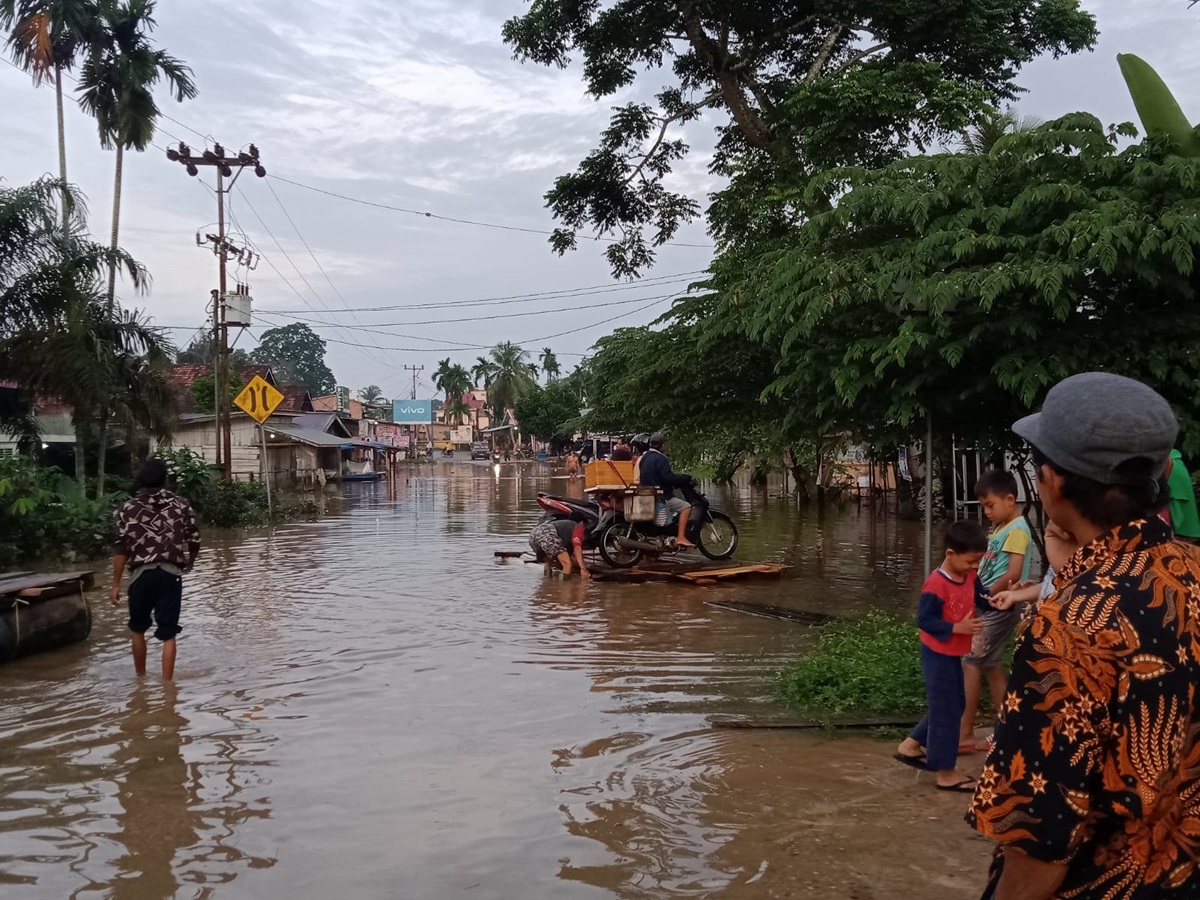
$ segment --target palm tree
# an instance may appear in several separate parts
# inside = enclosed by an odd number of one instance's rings
[[[41,86],[52,72],[55,90],[59,163],[59,176],[63,185],[68,184],[62,82],[63,71],[73,67],[81,45],[94,30],[97,12],[94,0],[0,0],[0,29],[8,34],[7,45],[16,64],[32,76],[35,86]],[[68,229],[69,194],[64,190],[62,208],[62,224],[64,232]]]
[[[987,109],[981,116],[972,130],[961,132],[959,146],[960,152],[970,155],[988,155],[996,145],[1000,139],[1009,134],[1028,132],[1042,124],[1038,118],[1031,116],[1018,116],[1013,108],[1009,108],[1003,112],[994,108]]]
[[[446,404],[445,409],[446,422],[450,425],[460,425],[470,420],[472,409],[459,397],[455,397]]]
[[[447,400],[460,399],[472,386],[471,374],[460,364],[451,364],[449,358],[440,361],[437,369],[434,373],[434,383],[437,388],[445,393]]]
[[[13,380],[27,390],[63,401],[74,408],[76,429],[76,476],[82,487],[86,481],[84,434],[91,413],[106,403],[119,414],[162,433],[169,414],[165,382],[154,375],[161,372],[170,345],[142,319],[108,303],[101,286],[106,272],[119,268],[127,274],[136,290],[146,289],[150,280],[143,267],[123,252],[94,243],[86,237],[85,204],[76,192],[56,180],[44,179],[22,188],[0,188],[0,379]],[[61,232],[60,205],[68,207],[68,233]],[[97,486],[103,491],[103,473]]]
[[[124,152],[127,148],[142,152],[152,141],[160,112],[151,90],[161,79],[166,81],[177,102],[196,97],[198,92],[191,78],[191,69],[164,51],[153,48],[148,36],[156,25],[153,15],[156,0],[101,0],[99,24],[90,37],[78,85],[80,106],[96,119],[102,148],[116,148],[111,243],[112,250],[118,247]],[[110,273],[108,288],[109,305],[115,303],[115,267]]]
[[[537,387],[536,378],[532,370],[532,364],[528,362],[529,353],[511,342],[499,343],[489,351],[491,363],[494,367],[489,392],[489,400],[498,418],[502,418],[505,410],[512,408],[515,402]]]
[[[377,385],[371,385],[361,388],[358,392],[359,398],[365,405],[372,406],[380,405],[384,399],[382,389]]]
[[[487,390],[491,388],[491,383],[496,371],[495,364],[488,357],[479,356],[471,370],[471,376],[475,384]]]
[[[561,367],[553,350],[546,346],[542,351],[539,358],[542,371],[546,376],[548,382],[556,381],[561,373]]]

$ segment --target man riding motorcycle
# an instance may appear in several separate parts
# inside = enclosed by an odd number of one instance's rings
[[[649,438],[649,450],[637,461],[641,486],[662,489],[662,498],[656,500],[656,513],[655,524],[661,526],[667,524],[673,516],[678,516],[678,529],[676,544],[680,549],[695,548],[695,544],[687,538],[687,527],[692,508],[690,503],[674,496],[675,488],[689,488],[696,481],[690,475],[673,472],[667,457],[663,452],[666,440],[662,434],[656,433]]]

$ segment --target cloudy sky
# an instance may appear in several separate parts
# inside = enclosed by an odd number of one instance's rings
[[[541,198],[555,176],[574,167],[606,121],[608,105],[585,97],[577,69],[563,72],[516,63],[500,38],[501,23],[527,6],[522,0],[262,0],[252,6],[220,0],[195,5],[160,0],[156,41],[192,66],[201,96],[181,106],[165,99],[159,146],[183,139],[196,148],[208,137],[234,149],[256,142],[272,178],[258,180],[248,171],[231,197],[235,226],[265,257],[249,278],[263,322],[309,321],[329,343],[329,361],[341,385],[380,384],[389,396],[405,396],[412,383],[403,366],[425,365],[419,394],[430,394],[430,372],[442,356],[470,363],[486,345],[510,339],[535,352],[550,345],[569,367],[601,336],[617,326],[648,323],[710,258],[707,237],[698,225],[661,252],[649,284],[512,303],[434,308],[436,304],[588,289],[612,283],[599,246],[588,241],[564,259],[549,252],[544,234],[462,224],[340,200],[309,188],[419,212],[541,232],[554,227]],[[1084,108],[1111,122],[1136,118],[1114,59],[1118,52],[1138,53],[1158,67],[1193,120],[1200,120],[1200,7],[1189,9],[1186,0],[1083,0],[1098,17],[1102,36],[1095,53],[1031,65],[1020,79],[1029,92],[1019,111],[1045,118]],[[195,232],[216,230],[211,171],[194,180],[156,149],[127,157],[121,243],[150,268],[155,282],[149,297],[128,298],[184,345],[202,324],[208,293],[216,284],[216,260],[195,245]],[[6,114],[0,176],[14,185],[57,170],[52,94],[9,66],[0,65],[0,93]],[[94,232],[108,235],[113,155],[99,149],[92,121],[71,106],[67,118],[69,175],[89,197]],[[700,153],[681,172],[681,182],[701,200],[711,187]],[[695,144],[706,145],[711,122],[694,125]],[[252,346],[261,326],[242,336],[238,346]]]

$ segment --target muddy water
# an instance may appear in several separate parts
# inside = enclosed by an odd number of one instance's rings
[[[920,532],[852,509],[818,518],[745,487],[719,499],[743,526],[742,559],[783,561],[795,567],[783,581],[715,587],[592,584],[543,578],[538,567],[493,560],[494,549],[523,549],[538,489],[565,487],[533,466],[439,466],[397,486],[357,485],[342,515],[236,538],[214,534],[188,582],[176,688],[132,677],[123,616],[95,593],[96,627],[88,644],[0,668],[0,895],[4,898],[602,898],[745,897],[962,898],[977,894],[989,849],[960,823],[965,799],[942,796],[889,760],[890,747],[872,740],[775,731],[733,732],[710,729],[706,714],[773,712],[769,676],[805,646],[805,628],[715,609],[703,601],[725,597],[830,612],[908,607],[919,575]]]

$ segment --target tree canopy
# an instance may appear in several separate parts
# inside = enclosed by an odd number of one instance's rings
[[[257,348],[252,352],[251,357],[255,363],[270,365],[280,384],[304,386],[313,396],[325,396],[333,393],[338,385],[325,360],[326,343],[307,324],[296,323],[290,325],[269,329],[262,334]]]
[[[574,172],[559,177],[545,199],[561,225],[550,241],[559,253],[574,248],[579,230],[620,235],[606,250],[609,264],[617,275],[634,275],[653,263],[655,250],[702,211],[693,197],[666,187],[666,178],[690,150],[682,138],[671,136],[671,126],[696,121],[707,109],[723,113],[712,170],[731,179],[730,190],[718,193],[708,224],[722,245],[735,245],[794,222],[808,210],[780,206],[755,222],[743,198],[767,198],[780,183],[798,185],[824,167],[852,164],[883,166],[911,147],[921,148],[960,131],[987,104],[1010,100],[1018,91],[1015,79],[1020,67],[1041,54],[1059,55],[1087,49],[1097,38],[1095,20],[1073,0],[866,0],[840,4],[803,0],[763,3],[752,0],[663,0],[655,3],[627,0],[604,4],[590,0],[533,0],[528,12],[505,23],[504,37],[520,60],[564,68],[580,56],[586,90],[598,100],[634,86],[644,96],[655,90],[654,104],[636,100],[617,106],[598,144]]]
[[[538,386],[516,401],[515,414],[522,433],[530,435],[544,442],[562,442],[570,439],[580,418],[580,403],[578,387],[571,378],[551,382],[544,387]]]

